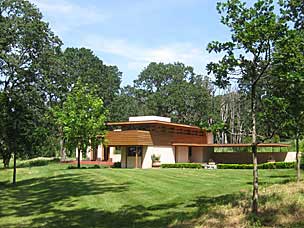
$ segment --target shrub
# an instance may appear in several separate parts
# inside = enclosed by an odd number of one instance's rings
[[[161,164],[161,168],[188,168],[201,169],[202,167],[202,165],[197,163],[177,163],[173,164]]]
[[[121,168],[121,162],[115,162],[112,166],[112,168]]]
[[[251,164],[217,164],[217,168],[220,169],[252,169],[253,167],[253,165]]]
[[[152,162],[159,162],[160,160],[160,155],[153,154],[151,157]]]
[[[51,163],[54,163],[59,162],[59,158],[36,158],[34,159],[29,160],[25,161],[24,161],[17,165],[18,168],[32,167],[39,166],[43,166],[47,165]]]
[[[258,167],[260,169],[288,169],[296,167],[294,162],[274,162],[272,163],[270,162],[268,163],[259,164]],[[220,169],[253,169],[253,164],[217,164],[217,168]]]
[[[89,169],[97,169],[101,168],[101,166],[96,164],[92,166],[88,166]]]

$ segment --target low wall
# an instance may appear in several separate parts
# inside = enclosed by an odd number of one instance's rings
[[[211,158],[217,163],[236,164],[248,164],[252,163],[252,153],[244,152],[215,152],[211,154]],[[265,163],[269,160],[274,160],[277,162],[292,162],[296,160],[296,152],[258,152],[258,163]]]

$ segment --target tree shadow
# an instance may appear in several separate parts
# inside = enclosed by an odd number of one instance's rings
[[[13,185],[6,182],[0,189],[3,190],[0,196],[0,202],[6,202],[0,204],[0,216],[2,211],[10,211],[4,215],[7,216],[13,215],[16,216],[29,216],[38,212],[42,214],[50,212],[54,209],[56,203],[68,207],[74,207],[78,202],[77,197],[88,195],[99,195],[108,192],[122,192],[128,189],[128,183],[119,184],[103,182],[99,183],[95,181],[90,183],[90,179],[86,179],[87,175],[85,176],[81,174],[73,174],[69,173],[50,177],[34,178],[18,181],[16,185]]]
[[[248,219],[251,219],[248,211],[250,208],[250,197],[243,192],[213,196],[200,196],[192,201],[178,201],[173,203],[155,202],[155,204],[150,206],[145,206],[140,202],[135,205],[124,205],[115,210],[106,210],[88,207],[83,207],[79,206],[79,197],[83,196],[104,194],[110,192],[120,194],[130,190],[131,182],[114,183],[104,180],[99,181],[93,178],[88,178],[88,173],[76,173],[70,172],[52,177],[33,178],[19,181],[16,186],[11,185],[7,182],[3,182],[4,187],[0,187],[1,192],[0,197],[0,205],[0,217],[4,216],[25,217],[35,215],[31,220],[27,220],[27,224],[19,224],[17,220],[12,223],[10,219],[4,226],[8,228],[21,226],[26,227],[101,227],[179,227],[193,227],[190,221],[205,215],[216,218],[219,223],[224,225],[226,216],[223,212],[214,210],[215,206],[231,205],[233,207],[243,207]],[[262,211],[260,220],[262,224],[271,224],[276,222],[278,218],[276,216],[277,211],[271,209]],[[278,193],[260,197],[260,204],[263,205],[270,201],[278,201],[282,200]],[[294,227],[301,227],[301,221],[293,223]],[[1,212],[7,211],[5,215]]]

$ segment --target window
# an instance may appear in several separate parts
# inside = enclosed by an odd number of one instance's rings
[[[142,146],[130,146],[132,147],[128,147],[127,150],[128,156],[136,156],[136,152],[137,150],[138,156],[142,156]]]

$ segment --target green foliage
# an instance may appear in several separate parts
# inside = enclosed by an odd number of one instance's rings
[[[160,155],[153,154],[151,157],[152,162],[159,162],[160,160]]]
[[[193,163],[177,163],[173,164],[161,164],[161,168],[186,168],[197,169],[201,169],[202,167],[202,165],[201,164]]]
[[[134,81],[134,88],[131,89],[132,95],[136,99],[131,102],[132,106],[138,105],[139,112],[138,113],[146,115],[154,115],[171,117],[173,122],[192,124],[198,125],[201,121],[207,121],[211,108],[211,91],[212,87],[209,79],[195,74],[192,67],[186,66],[182,63],[167,64],[151,62],[140,74],[137,80]]]
[[[82,84],[88,86],[88,88],[93,88],[94,95],[99,97],[103,99],[104,105],[106,108],[112,102],[119,91],[121,80],[121,73],[116,66],[107,66],[103,64],[102,60],[95,56],[92,50],[84,48],[66,48],[60,58],[62,66],[62,72],[59,79],[58,84],[60,85],[59,89],[56,88],[62,101],[65,101],[66,97],[71,89],[72,90],[76,81]],[[61,76],[64,74],[64,77]]]
[[[49,79],[48,66],[52,65],[52,60],[58,55],[62,43],[53,33],[50,29],[47,23],[42,20],[42,15],[34,5],[27,1],[23,0],[4,0],[0,2],[0,107],[0,140],[3,146],[0,152],[7,166],[13,153],[17,156],[22,157],[30,157],[39,154],[39,147],[44,143],[50,129],[47,119],[47,107],[46,107]]]
[[[52,163],[58,163],[59,161],[59,159],[57,158],[50,158],[52,159],[44,158],[34,158],[36,159],[28,160],[24,161],[18,164],[17,166],[18,168],[33,167],[40,166],[44,166],[48,165]]]
[[[259,164],[258,167],[260,169],[288,169],[295,168],[295,163],[293,162],[271,162],[267,163]],[[217,164],[217,168],[220,169],[253,169],[253,164]]]
[[[112,167],[113,168],[121,168],[121,162],[115,162]]]
[[[106,168],[110,168],[107,166],[100,165],[94,164],[96,165],[84,166],[80,167],[83,169],[99,169],[103,168],[101,169]],[[70,165],[66,168],[69,169],[78,169],[78,167],[73,165]]]
[[[76,147],[79,150],[86,151],[86,148],[90,145],[95,146],[99,144],[102,140],[106,132],[105,122],[107,113],[108,112],[103,105],[103,101],[99,98],[94,96],[91,92],[87,91],[86,87],[78,83],[77,84],[67,98],[63,105],[62,109],[58,108],[54,109],[54,114],[57,119],[57,123],[61,126],[63,130],[63,135],[66,140],[66,143],[70,150],[74,150]]]

